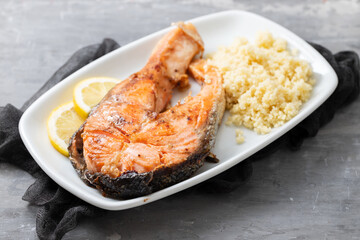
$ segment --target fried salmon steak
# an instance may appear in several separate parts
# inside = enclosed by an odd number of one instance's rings
[[[190,70],[202,85],[200,93],[193,97],[187,97],[182,104],[178,104],[168,109],[172,94],[172,89],[177,86],[184,87],[188,84],[188,77],[186,73],[190,63],[195,56],[203,51],[203,43],[199,34],[192,24],[179,23],[177,27],[164,36],[155,47],[145,67],[114,87],[91,112],[88,118],[70,140],[69,150],[71,162],[83,181],[100,190],[104,196],[122,199],[132,198],[148,194],[179,182],[190,177],[198,169],[203,165],[204,159],[208,156],[213,145],[217,128],[222,118],[225,105],[224,91],[222,87],[222,79],[216,68],[205,64],[204,60],[198,60],[191,64]]]

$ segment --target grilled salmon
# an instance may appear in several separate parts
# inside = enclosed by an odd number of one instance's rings
[[[215,67],[206,65],[205,60],[198,60],[192,63],[190,70],[202,85],[202,90],[194,97],[189,96],[182,102],[168,109],[174,86],[185,87],[189,84],[186,72],[193,58],[203,51],[203,42],[195,27],[191,24],[180,23],[177,27],[164,36],[155,47],[145,67],[114,87],[91,112],[88,118],[71,139],[69,147],[70,160],[82,179],[91,186],[98,188],[106,196],[123,199],[145,195],[176,183],[190,177],[196,170],[202,166],[205,158],[210,154],[210,150],[214,143],[215,135],[218,125],[222,118],[225,104],[224,93],[221,76]]]

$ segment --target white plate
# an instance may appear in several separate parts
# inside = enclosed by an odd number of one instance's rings
[[[300,57],[310,62],[316,77],[316,81],[311,98],[303,107],[297,116],[292,119],[281,127],[274,129],[268,135],[260,135],[245,129],[244,134],[247,141],[239,146],[235,142],[235,133],[233,128],[221,124],[216,141],[216,145],[213,151],[221,161],[217,164],[207,163],[192,177],[175,185],[149,195],[129,200],[117,200],[103,197],[97,190],[87,186],[81,181],[67,158],[58,153],[51,145],[48,139],[46,127],[46,121],[52,109],[72,99],[72,90],[76,83],[87,77],[106,76],[124,79],[144,66],[154,46],[161,37],[172,28],[168,28],[145,37],[123,47],[89,64],[68,77],[48,91],[29,107],[22,117],[19,125],[21,137],[30,153],[45,173],[61,186],[83,200],[98,207],[110,210],[120,210],[139,206],[168,196],[206,180],[226,170],[245,159],[275,140],[292,128],[312,112],[328,98],[337,86],[337,77],[334,71],[324,58],[306,42],[288,30],[273,22],[262,17],[248,12],[238,11],[226,11],[188,20],[196,26],[205,43],[206,53],[215,51],[219,45],[230,44],[236,36],[242,36],[252,39],[258,31],[268,30],[276,37],[286,38],[290,46],[299,50]],[[197,93],[200,88],[196,83],[192,82],[192,92]],[[175,101],[184,95],[177,92],[174,97]]]

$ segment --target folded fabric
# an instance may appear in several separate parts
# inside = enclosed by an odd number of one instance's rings
[[[81,216],[94,216],[106,212],[79,199],[59,186],[48,177],[40,168],[32,158],[21,141],[18,129],[18,123],[23,112],[39,97],[49,89],[72,73],[94,60],[120,47],[115,41],[110,39],[105,39],[102,43],[89,46],[79,50],[45,83],[43,87],[28,100],[20,110],[9,104],[4,107],[0,107],[0,161],[10,163],[17,166],[32,175],[37,180],[28,189],[22,199],[40,207],[36,219],[36,231],[40,239],[60,239],[67,232],[75,228]],[[336,111],[341,107],[354,101],[359,94],[360,70],[359,56],[355,53],[347,51],[341,52],[334,55],[327,49],[319,45],[311,43],[314,48],[322,54],[335,70],[339,79],[339,83],[334,93],[317,110],[282,137],[254,155],[239,164],[219,175],[193,188],[194,190],[217,193],[226,193],[234,190],[250,177],[252,173],[252,161],[262,159],[280,148],[285,147],[295,150],[299,149],[306,138],[315,136],[320,128],[332,119]]]

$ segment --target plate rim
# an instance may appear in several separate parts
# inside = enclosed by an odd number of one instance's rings
[[[308,43],[298,36],[286,28],[271,20],[257,14],[245,11],[237,10],[228,10],[209,14],[197,17],[186,21],[187,22],[202,21],[223,15],[247,15],[262,19],[279,28],[286,32],[287,35],[300,41],[300,42],[307,51],[321,59],[328,69],[330,75],[333,75],[334,83],[329,92],[323,99],[313,106],[311,111],[307,112],[304,117],[297,119],[293,126],[277,135],[275,137],[269,138],[255,148],[243,155],[236,155],[223,162],[220,168],[216,167],[206,170],[207,175],[197,175],[171,186],[156,192],[149,195],[127,200],[120,200],[105,202],[98,201],[97,198],[85,196],[83,193],[75,191],[72,187],[67,185],[57,174],[52,174],[47,165],[42,160],[38,158],[36,150],[32,146],[31,141],[27,135],[25,127],[26,121],[31,115],[33,109],[56,90],[59,85],[63,85],[70,81],[77,76],[103,61],[112,57],[130,48],[135,47],[140,44],[155,36],[163,34],[173,28],[173,26],[168,27],[145,36],[130,43],[99,58],[76,71],[51,88],[30,105],[23,114],[19,122],[19,130],[21,138],[30,154],[45,173],[58,184],[66,190],[83,200],[97,207],[109,210],[123,210],[142,205],[155,201],[186,189],[206,180],[228,169],[244,160],[283,135],[290,130],[314,111],[334,92],[338,83],[338,79],[334,70],[323,56]],[[84,182],[84,188],[88,186]],[[166,189],[166,195],[163,194]]]

